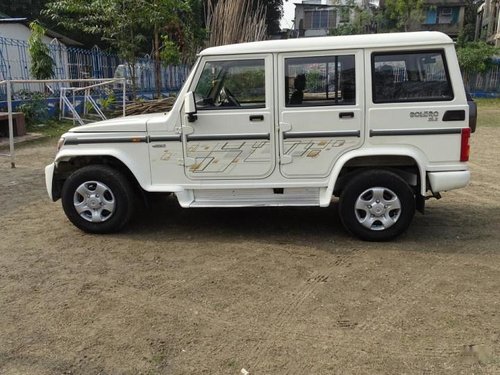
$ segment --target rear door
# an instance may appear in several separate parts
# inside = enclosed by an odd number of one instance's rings
[[[366,66],[367,82],[371,84],[372,89],[367,92],[367,119],[369,126],[368,140],[370,145],[377,146],[391,145],[417,149],[424,153],[428,161],[440,164],[459,161],[460,155],[461,129],[468,127],[468,106],[458,64],[454,55],[453,45],[438,49],[414,49],[366,51],[366,61],[370,64]]]
[[[286,178],[324,178],[329,175],[336,161],[343,153],[361,146],[364,135],[364,121],[363,110],[364,106],[363,79],[363,51],[328,51],[306,55],[296,53],[280,54],[278,59],[279,109],[279,127],[278,138],[280,158],[280,171]]]

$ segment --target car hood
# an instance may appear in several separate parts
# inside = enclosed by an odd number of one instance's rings
[[[166,118],[167,113],[157,113],[155,114],[149,114],[115,118],[84,125],[75,127],[69,130],[70,132],[75,133],[106,132],[146,132],[148,121],[159,119],[162,117]]]

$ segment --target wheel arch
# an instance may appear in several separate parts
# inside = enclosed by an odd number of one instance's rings
[[[125,157],[111,152],[85,152],[80,154],[64,153],[60,153],[57,157],[54,171],[52,189],[52,193],[54,201],[60,198],[63,184],[70,174],[82,167],[93,164],[100,165],[108,165],[120,171],[131,183],[136,189],[147,190],[148,185],[144,184],[145,173],[144,169],[142,170],[136,165]],[[149,168],[147,168],[147,181],[150,181]]]
[[[424,196],[426,192],[426,169],[427,159],[419,150],[406,148],[393,148],[391,149],[385,148],[383,149],[375,149],[355,150],[342,155],[337,161],[331,173],[327,188],[323,192],[321,197],[320,206],[324,207],[329,205],[333,194],[341,189],[345,183],[342,179],[352,173],[356,173],[360,170],[372,168],[385,168],[393,171],[410,183],[412,169],[417,176],[417,184],[420,195]]]

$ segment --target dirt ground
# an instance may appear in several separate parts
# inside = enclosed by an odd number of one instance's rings
[[[0,158],[0,374],[243,374],[298,374],[500,374],[500,135],[500,128],[479,128],[472,140],[472,182],[468,188],[443,194],[443,200],[428,202],[426,215],[417,214],[408,233],[391,243],[365,243],[352,238],[342,229],[335,205],[329,208],[217,209],[181,209],[172,198],[156,206],[152,212],[142,212],[123,234],[101,236],[83,234],[67,221],[59,203],[50,203],[44,189],[43,168],[55,154],[55,140],[18,147],[17,169],[10,169],[9,159]]]

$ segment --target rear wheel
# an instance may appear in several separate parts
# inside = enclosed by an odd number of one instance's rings
[[[118,171],[110,167],[102,165],[94,165],[84,167],[72,173],[65,182],[62,189],[62,202],[63,208],[68,218],[75,226],[84,231],[92,233],[106,233],[118,231],[128,222],[132,214],[134,205],[132,189],[128,180]]]
[[[349,232],[364,240],[373,241],[384,241],[389,240],[403,233],[408,227],[415,213],[415,199],[413,191],[407,183],[395,173],[384,170],[364,171],[353,178],[345,187],[340,196],[339,209],[342,222]]]

